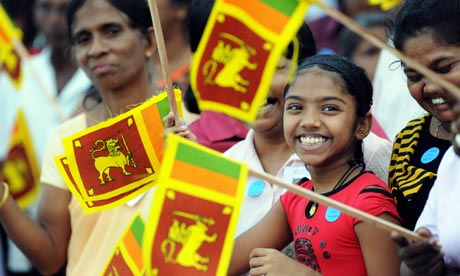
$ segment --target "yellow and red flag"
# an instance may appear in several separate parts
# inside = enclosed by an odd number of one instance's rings
[[[10,192],[20,207],[24,209],[34,202],[38,194],[39,186],[39,168],[34,148],[25,117],[22,110],[19,108],[15,126],[12,133],[9,144],[10,149],[1,173],[3,179],[10,185]]]
[[[166,92],[160,94],[147,101],[143,104],[121,115],[63,139],[65,155],[55,157],[56,163],[70,190],[80,202],[86,213],[90,213],[107,209],[123,204],[153,186],[157,178],[164,147],[163,134],[164,127],[162,118],[169,113],[169,104]],[[177,104],[181,111],[180,90],[175,90]]]
[[[2,68],[6,71],[17,88],[21,87],[22,78],[22,74],[20,64],[20,59],[14,49],[13,44],[13,40],[20,41],[22,36],[21,30],[15,27],[8,15],[0,3],[0,64]]]
[[[163,162],[144,239],[144,255],[147,275],[226,275],[232,251],[234,236],[248,171],[245,165],[227,158],[215,151],[175,135],[170,135],[167,141],[168,145]]]
[[[142,248],[145,224],[139,213],[134,218],[132,222],[118,243],[111,258],[105,267],[104,271],[100,276],[113,276],[117,275],[130,276],[139,276],[144,275],[144,266],[142,252]]]
[[[191,84],[201,110],[214,110],[245,121],[254,121],[257,116],[257,111],[264,103],[274,73],[280,57],[304,21],[304,16],[310,4],[308,1],[290,0],[217,0],[212,11],[192,64],[191,71]]]

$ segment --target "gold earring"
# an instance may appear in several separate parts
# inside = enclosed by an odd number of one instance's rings
[[[145,52],[145,56],[148,58],[150,58],[152,55],[152,51],[148,50]]]

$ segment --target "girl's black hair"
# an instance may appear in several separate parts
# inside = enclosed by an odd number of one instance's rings
[[[311,68],[315,67],[328,72],[332,72],[339,76],[343,82],[345,87],[343,87],[354,99],[356,106],[356,110],[357,122],[365,118],[369,111],[372,105],[373,89],[372,84],[367,75],[366,71],[346,58],[338,55],[316,55],[300,62],[297,71],[297,77]],[[354,160],[350,160],[364,166],[364,161],[362,147],[362,141],[359,140],[355,148]],[[285,92],[286,94],[290,86],[287,86]]]
[[[460,45],[460,1],[456,0],[409,0],[404,3],[394,19],[393,27],[394,31],[393,36],[393,43],[397,49],[402,50],[406,41],[411,38],[427,32],[431,32],[435,41],[442,45]]]
[[[146,0],[105,0],[115,8],[127,16],[131,20],[132,27],[140,31],[141,33],[146,34],[148,29],[152,24],[150,13]],[[76,13],[84,4],[88,0],[72,0],[69,4],[67,11],[67,26],[69,33],[70,39],[72,36],[72,28],[74,17]]]

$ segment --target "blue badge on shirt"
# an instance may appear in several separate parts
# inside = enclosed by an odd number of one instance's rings
[[[334,222],[340,217],[341,213],[341,211],[336,209],[332,207],[328,207],[326,211],[325,217],[328,222]]]
[[[255,197],[261,195],[263,192],[265,188],[265,184],[263,180],[257,179],[253,181],[252,181],[248,189],[247,194],[247,195],[251,197]]]
[[[433,147],[429,149],[422,155],[421,160],[422,163],[425,164],[429,163],[436,159],[439,156],[440,152],[439,148],[435,147]]]

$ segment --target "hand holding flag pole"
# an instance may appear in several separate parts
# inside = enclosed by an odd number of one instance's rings
[[[159,19],[159,13],[158,9],[157,2],[153,3],[153,0],[148,0],[148,4],[150,9],[150,12],[152,19],[159,56],[161,69],[163,76],[165,85],[169,100],[170,108],[171,112],[175,113],[175,123],[177,127],[182,124],[178,115],[179,115],[175,99],[175,96],[171,78],[165,43],[160,20]]]
[[[424,66],[418,62],[406,56],[402,53],[379,39],[373,35],[365,28],[356,23],[354,20],[335,9],[325,4],[320,0],[302,0],[315,4],[319,7],[330,16],[342,24],[363,37],[376,47],[387,50],[392,54],[397,57],[409,67],[410,67],[422,74],[432,81],[438,84],[450,92],[455,96],[460,98],[460,88],[451,83],[452,82],[447,81],[428,68]]]
[[[386,230],[399,232],[404,237],[408,240],[417,241],[421,241],[425,239],[417,234],[400,226],[352,207],[322,195],[295,185],[289,184],[265,172],[259,172],[249,169],[249,174],[253,176],[278,186],[286,189],[291,192],[319,203],[336,209],[351,216]],[[440,244],[436,247],[440,250]]]

